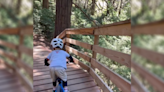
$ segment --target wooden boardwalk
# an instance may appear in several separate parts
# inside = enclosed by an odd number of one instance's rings
[[[0,65],[0,92],[26,92],[22,85],[16,76],[12,73],[7,70],[4,66]]]
[[[52,92],[52,80],[49,73],[49,67],[45,66],[44,65],[44,60],[50,51],[50,50],[43,48],[45,47],[39,46],[35,46],[33,52],[34,59],[33,72],[33,80],[34,92]],[[91,76],[85,71],[80,67],[74,64],[68,64],[67,66],[68,70],[67,68],[68,83],[68,87],[70,92],[100,92],[100,89],[95,82]]]

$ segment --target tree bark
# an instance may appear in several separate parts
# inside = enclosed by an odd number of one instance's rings
[[[118,14],[119,16],[121,14],[122,4],[122,0],[121,0],[120,5],[119,11]]]
[[[67,28],[69,28],[71,25],[70,21],[71,19],[71,12],[72,4],[72,0],[56,0],[56,13],[55,28],[54,37],[56,37],[58,35]]]
[[[43,0],[43,6],[41,7],[45,8],[49,8],[49,1],[47,0]]]
[[[21,1],[23,0],[18,0],[17,3],[16,9],[16,13],[19,14],[21,5]]]
[[[91,15],[94,15],[95,9],[96,0],[92,0],[92,4],[91,11]]]

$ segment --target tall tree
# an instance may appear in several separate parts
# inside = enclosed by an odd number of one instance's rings
[[[92,0],[91,13],[93,15],[94,15],[95,9],[96,0]]]
[[[41,7],[45,8],[49,8],[49,1],[47,0],[43,0],[43,6]]]
[[[65,29],[70,27],[71,23],[70,24],[71,16],[71,12],[72,4],[72,0],[56,0],[56,15],[55,28],[54,37],[55,37],[59,34]]]

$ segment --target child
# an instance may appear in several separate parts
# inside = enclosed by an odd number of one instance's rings
[[[66,68],[67,70],[66,59],[67,57],[70,58],[70,62],[74,62],[72,57],[66,52],[62,50],[63,46],[63,44],[62,39],[58,38],[54,38],[51,42],[51,44],[54,50],[51,52],[45,60],[45,65],[50,67],[50,71],[51,77],[53,81],[53,92],[55,92],[56,88],[56,80],[59,76],[60,80],[61,78],[63,82],[63,85],[65,92],[68,92],[67,83],[67,79]],[[50,64],[49,65],[48,60],[50,60]]]

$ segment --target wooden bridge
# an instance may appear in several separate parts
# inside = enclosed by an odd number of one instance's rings
[[[101,26],[93,28],[73,29],[67,29],[57,36],[60,38],[62,38],[65,44],[65,50],[78,56],[89,62],[90,64],[89,66],[83,63],[79,60],[74,57],[76,64],[67,64],[68,70],[67,68],[68,80],[68,85],[70,92],[101,92],[101,90],[104,92],[114,92],[111,87],[106,84],[96,72],[95,70],[98,70],[105,75],[106,78],[108,79],[119,88],[120,92],[149,92],[143,84],[137,77],[132,74],[132,87],[130,82],[121,76],[104,65],[97,60],[96,59],[97,53],[98,53],[127,67],[132,69],[150,83],[154,89],[155,89],[159,92],[163,91],[164,82],[154,74],[151,73],[132,60],[131,59],[131,55],[108,49],[101,47],[98,44],[99,39],[99,35],[120,36],[131,36],[133,40],[133,35],[148,34],[152,35],[157,34],[164,34],[164,21],[160,22],[154,23],[134,27],[133,26],[131,30],[131,26],[130,19],[126,21],[120,22],[108,25]],[[21,62],[19,58],[17,59],[8,53],[4,51],[0,50],[0,55],[7,57],[14,61],[19,68],[24,68],[31,77],[33,76],[33,86],[33,90],[31,85],[20,73],[17,68],[8,64],[4,62],[7,68],[12,67],[13,73],[9,73],[6,68],[1,69],[1,73],[7,74],[11,76],[14,74],[15,78],[14,80],[24,84],[24,86],[18,84],[17,87],[24,89],[28,90],[28,92],[52,92],[52,83],[49,72],[49,68],[46,66],[44,66],[44,59],[48,54],[51,50],[50,48],[45,46],[44,39],[39,41],[34,40],[33,55],[34,60],[33,69],[33,75],[32,74],[32,69],[28,65]],[[147,50],[136,46],[132,44],[132,53],[136,53],[154,62],[164,66],[164,55],[156,52]],[[75,40],[70,38],[70,35],[79,35],[77,34],[88,35],[94,35],[94,44],[91,44]],[[0,44],[14,49],[18,49],[18,53],[23,52],[31,56],[31,50],[25,47],[23,47],[27,49],[21,49],[23,45],[11,45],[11,43],[7,43],[3,41],[0,41]],[[90,50],[92,51],[92,58],[84,53],[73,48],[70,44],[76,45]],[[6,85],[9,85],[7,81],[13,80],[12,79],[8,78],[10,79],[4,82],[0,80],[0,85],[6,83]],[[9,90],[10,86],[7,88],[0,86],[0,91],[5,90]],[[0,31],[0,34],[4,34],[8,33],[13,34],[14,32]],[[0,78],[4,78],[1,80],[6,80],[6,75],[0,74]],[[24,32],[15,32],[20,34],[28,34],[28,30]],[[6,92],[14,92],[12,91],[3,91]],[[22,91],[14,91],[17,92],[24,92]],[[15,86],[16,84],[12,85]]]
[[[19,36],[19,44],[17,45],[9,42],[3,41],[5,40],[0,40],[0,46],[3,46],[9,48],[7,49],[15,50],[17,54],[18,55],[14,55],[14,52],[8,52],[0,48],[0,92],[31,92],[33,91],[32,80],[33,76],[32,67],[28,64],[23,61],[21,57],[23,53],[24,53],[29,56],[33,57],[33,50],[25,46],[24,45],[24,39],[26,35],[32,35],[33,33],[33,28],[32,26],[29,26],[25,27],[17,28],[1,29],[0,32],[0,36],[2,35],[6,35],[10,36],[11,35],[15,35]],[[3,59],[2,60],[2,56],[8,59],[13,62],[8,62]]]
[[[68,87],[70,91],[71,92],[101,92],[102,89],[103,91],[104,92],[113,92],[111,88],[101,79],[95,71],[95,68],[99,70],[102,73],[109,79],[119,88],[120,88],[120,91],[126,92],[130,92],[131,87],[131,83],[107,67],[96,60],[96,54],[99,53],[129,68],[131,67],[131,56],[127,54],[112,50],[104,48],[98,46],[99,36],[100,35],[122,36],[131,36],[131,27],[130,20],[125,21],[121,22],[94,28],[72,29],[67,29],[62,32],[58,37],[63,39],[63,40],[65,44],[65,50],[78,56],[79,56],[90,63],[90,66],[88,66],[83,63],[74,57],[74,59],[77,65],[72,64],[68,64],[67,67],[68,67],[67,71],[68,77]],[[43,62],[44,58],[46,58],[48,54],[51,50],[48,48],[44,47],[42,43],[43,46],[39,45],[34,47],[34,71],[33,69],[34,92],[51,92],[52,90],[52,80],[51,80],[48,67],[44,66]],[[79,35],[77,34],[88,35],[93,35],[94,37],[94,43],[93,45],[79,41],[70,38],[70,35]],[[71,47],[70,44],[73,44],[87,49],[92,50],[92,57],[89,56]]]

